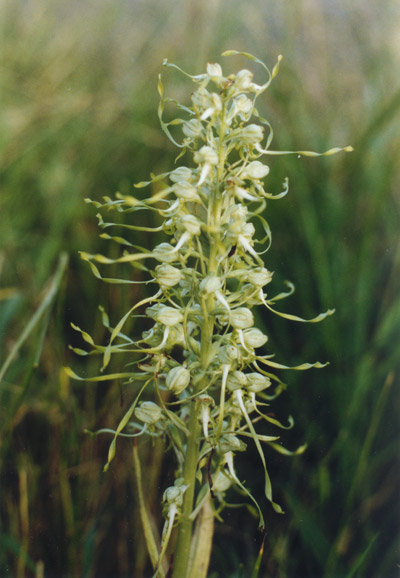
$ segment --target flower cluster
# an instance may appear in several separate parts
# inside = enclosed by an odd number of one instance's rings
[[[152,186],[152,194],[146,199],[126,195],[91,203],[101,210],[125,212],[137,219],[118,226],[98,216],[102,230],[116,226],[135,231],[162,231],[166,238],[151,250],[134,247],[128,239],[107,236],[126,247],[118,259],[82,253],[96,276],[102,278],[98,265],[128,263],[145,271],[156,289],[151,296],[135,304],[114,328],[106,321],[111,335],[107,346],[96,345],[88,334],[76,327],[93,351],[103,356],[105,369],[113,353],[128,352],[138,356],[136,371],[109,376],[126,378],[139,391],[134,402],[114,432],[107,467],[114,455],[116,441],[119,435],[135,436],[145,434],[160,436],[168,442],[176,455],[178,484],[165,491],[164,508],[169,529],[174,519],[179,520],[186,497],[191,502],[189,514],[193,520],[207,495],[213,497],[215,515],[225,506],[225,494],[232,486],[247,494],[257,507],[262,527],[263,516],[259,505],[237,476],[234,459],[252,441],[258,450],[265,474],[265,495],[278,513],[283,510],[274,502],[262,444],[266,444],[283,453],[291,453],[275,442],[279,436],[256,433],[257,422],[265,421],[278,428],[292,427],[282,424],[265,409],[285,387],[275,370],[288,367],[275,361],[262,350],[269,337],[255,325],[254,308],[261,306],[290,320],[305,321],[301,318],[275,310],[275,303],[294,291],[290,283],[284,292],[272,297],[266,291],[274,275],[266,266],[261,256],[271,245],[271,231],[263,215],[268,200],[282,198],[288,191],[287,179],[281,191],[274,195],[266,190],[264,181],[271,169],[262,159],[287,152],[271,150],[272,127],[255,108],[256,98],[265,91],[278,71],[280,58],[271,72],[254,56],[242,54],[263,67],[268,76],[264,84],[255,84],[252,71],[245,69],[225,76],[219,64],[208,64],[205,74],[190,77],[196,87],[189,107],[166,98],[160,78],[158,88],[161,99],[159,113],[162,128],[169,138],[189,156],[187,163],[136,187]],[[122,332],[128,318],[144,311],[152,326],[136,339]],[[151,211],[161,222],[154,228],[137,225],[144,208]],[[164,108],[172,101],[184,117],[164,122]],[[189,455],[195,455],[195,472],[190,473],[186,465]],[[322,366],[319,362],[293,367],[300,370]],[[328,311],[309,321],[319,322],[334,311]],[[292,151],[299,155],[313,156],[317,154],[307,151]],[[332,149],[323,154],[331,154],[343,149]],[[257,239],[256,227],[264,233]],[[231,51],[225,55],[239,54]]]

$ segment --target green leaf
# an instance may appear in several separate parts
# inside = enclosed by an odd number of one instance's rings
[[[35,312],[19,337],[16,341],[0,370],[0,382],[1,382],[22,346],[34,330],[40,323],[44,316],[45,322],[42,333],[42,339],[38,339],[38,345],[35,357],[37,361],[40,356],[43,344],[44,333],[47,327],[49,320],[49,316],[45,317],[46,313],[50,311],[60,287],[68,262],[68,255],[64,253],[60,256],[56,272],[50,282],[49,286],[41,303]]]
[[[370,541],[366,548],[361,555],[360,555],[348,574],[346,574],[345,578],[353,578],[358,570],[361,568],[377,539],[380,533],[376,533]]]

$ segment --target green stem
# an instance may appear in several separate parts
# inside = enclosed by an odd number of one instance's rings
[[[187,487],[183,499],[182,516],[179,527],[177,543],[174,559],[173,568],[173,578],[186,578],[187,576],[193,529],[193,522],[190,518],[193,508],[195,485],[200,442],[201,424],[198,419],[197,408],[197,403],[192,403],[190,411],[190,415],[188,427],[190,434],[188,438],[183,470],[184,483]]]
[[[173,573],[172,578],[188,578],[193,530],[193,521],[190,517],[194,507],[196,477],[200,443],[201,429],[201,424],[198,418],[197,403],[192,403],[190,413],[188,428],[190,432],[185,453],[183,475],[184,483],[187,487],[183,498],[182,515],[179,527],[173,566]],[[210,233],[210,250],[208,260],[207,274],[217,274],[218,265],[217,254],[219,240],[220,199],[220,187],[224,170],[225,154],[223,143],[223,139],[225,131],[225,109],[221,115],[221,121],[218,170],[216,187],[212,193],[208,210],[208,224],[211,228]],[[203,303],[203,322],[200,352],[200,360],[202,368],[205,372],[208,364],[214,325],[213,320],[209,313],[214,307],[214,296],[210,295]],[[206,377],[199,384],[202,389],[205,385]]]
[[[189,578],[188,574],[193,533],[193,521],[190,517],[194,507],[195,487],[201,432],[201,423],[199,419],[197,403],[193,402],[191,406],[188,427],[189,433],[184,460],[184,466],[183,473],[184,483],[187,487],[183,498],[182,515],[179,527],[173,567],[173,578]],[[203,322],[200,352],[200,360],[202,368],[205,373],[209,360],[209,355],[212,339],[214,324],[212,318],[209,314],[214,305],[214,298],[211,294],[203,303]],[[215,273],[217,265],[215,253],[217,245],[212,245],[208,266],[208,273]],[[205,386],[207,378],[203,377],[198,387],[202,390]]]

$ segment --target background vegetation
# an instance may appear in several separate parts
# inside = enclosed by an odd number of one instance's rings
[[[399,481],[398,448],[400,330],[399,153],[399,8],[395,0],[353,0],[243,1],[237,0],[83,0],[0,0],[1,42],[0,191],[0,575],[14,577],[57,577],[109,578],[149,576],[138,518],[130,443],[121,442],[114,465],[107,474],[102,474],[109,439],[87,437],[84,428],[114,427],[131,393],[123,385],[71,382],[60,368],[67,364],[83,375],[95,375],[99,367],[88,358],[78,358],[68,351],[67,344],[81,345],[70,326],[71,321],[95,334],[98,341],[106,338],[97,305],[104,305],[114,321],[137,294],[97,282],[76,252],[115,251],[99,239],[94,212],[82,199],[131,191],[132,184],[171,167],[175,153],[158,126],[156,82],[163,57],[196,74],[228,48],[250,51],[272,66],[280,53],[284,54],[281,72],[262,103],[262,112],[275,126],[275,148],[324,150],[333,146],[354,145],[355,153],[321,159],[278,158],[271,163],[271,190],[288,174],[292,186],[288,198],[270,205],[268,218],[275,238],[266,265],[275,272],[275,289],[288,277],[298,288],[288,307],[305,316],[336,306],[336,315],[319,326],[301,327],[269,316],[261,317],[279,361],[331,360],[328,369],[284,376],[290,386],[273,410],[282,418],[293,413],[297,426],[283,437],[286,445],[310,444],[306,454],[294,459],[266,453],[276,495],[287,510],[282,518],[266,507],[267,533],[260,575],[264,578],[391,578],[397,573],[398,493]],[[212,577],[248,577],[261,543],[254,519],[243,509],[227,511],[224,525],[218,526],[212,565]],[[159,493],[167,486],[170,465],[162,460],[161,447],[141,446],[149,498],[156,516]],[[247,453],[241,474],[261,497],[262,481],[257,455]],[[168,71],[166,89],[188,95],[191,84]]]

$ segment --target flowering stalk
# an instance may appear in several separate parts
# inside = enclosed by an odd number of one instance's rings
[[[161,438],[173,449],[177,464],[175,484],[165,490],[163,500],[165,524],[157,562],[152,538],[149,548],[156,574],[163,573],[163,561],[174,526],[178,532],[173,561],[173,577],[206,576],[208,560],[201,569],[192,566],[201,558],[198,549],[204,540],[193,541],[193,527],[196,519],[206,519],[211,533],[210,516],[198,516],[211,506],[216,519],[227,505],[225,497],[228,489],[236,489],[252,501],[258,512],[260,528],[264,527],[264,518],[258,503],[236,474],[235,458],[251,441],[256,445],[264,471],[265,495],[276,512],[283,513],[280,505],[275,502],[262,445],[268,445],[285,455],[302,453],[304,445],[291,453],[276,442],[280,436],[257,434],[257,423],[264,420],[275,427],[286,429],[293,426],[292,418],[286,426],[264,410],[286,387],[274,370],[289,368],[262,352],[268,337],[255,326],[253,310],[260,305],[287,319],[302,322],[307,320],[274,309],[276,303],[293,292],[294,286],[287,281],[288,290],[271,297],[265,290],[273,278],[261,256],[271,245],[271,231],[263,215],[268,201],[281,198],[289,191],[287,178],[280,193],[273,195],[264,189],[264,179],[269,175],[269,166],[259,159],[291,152],[305,156],[318,156],[311,151],[275,151],[270,148],[273,132],[270,123],[260,116],[255,106],[256,98],[266,90],[278,71],[281,56],[271,73],[262,62],[249,54],[227,51],[224,56],[240,54],[261,65],[268,76],[264,84],[255,84],[252,73],[247,68],[225,77],[219,64],[208,64],[205,74],[190,77],[196,86],[190,107],[165,98],[161,77],[158,86],[160,97],[159,116],[162,128],[173,143],[191,156],[192,162],[139,184],[137,188],[154,185],[153,194],[145,199],[118,194],[116,199],[105,198],[103,203],[87,200],[99,209],[138,215],[135,222],[115,225],[98,215],[100,227],[104,230],[118,226],[130,231],[163,231],[167,239],[151,250],[135,246],[126,238],[101,235],[124,246],[121,256],[115,259],[82,253],[95,275],[107,282],[136,283],[129,279],[118,280],[103,277],[97,265],[128,263],[145,272],[156,289],[152,296],[135,303],[113,329],[103,311],[103,321],[110,333],[108,346],[98,346],[88,334],[75,326],[94,353],[103,356],[102,372],[107,368],[112,354],[129,353],[136,359],[136,371],[93,377],[93,381],[122,378],[138,389],[138,393],[116,430],[99,430],[113,433],[106,469],[114,457],[118,437],[148,435]],[[154,324],[136,340],[122,331],[127,320],[143,312]],[[154,228],[138,225],[143,209],[158,215],[161,224]],[[163,118],[165,105],[171,102],[176,105],[184,116],[167,123]],[[291,369],[304,370],[325,365],[318,362],[299,365]],[[179,143],[170,131],[179,126],[184,139]],[[332,309],[308,321],[317,322],[332,314]],[[256,239],[256,221],[264,231],[264,238]],[[321,154],[328,155],[352,148],[331,149]],[[85,356],[88,351],[74,350]],[[165,61],[165,66],[179,68]]]

